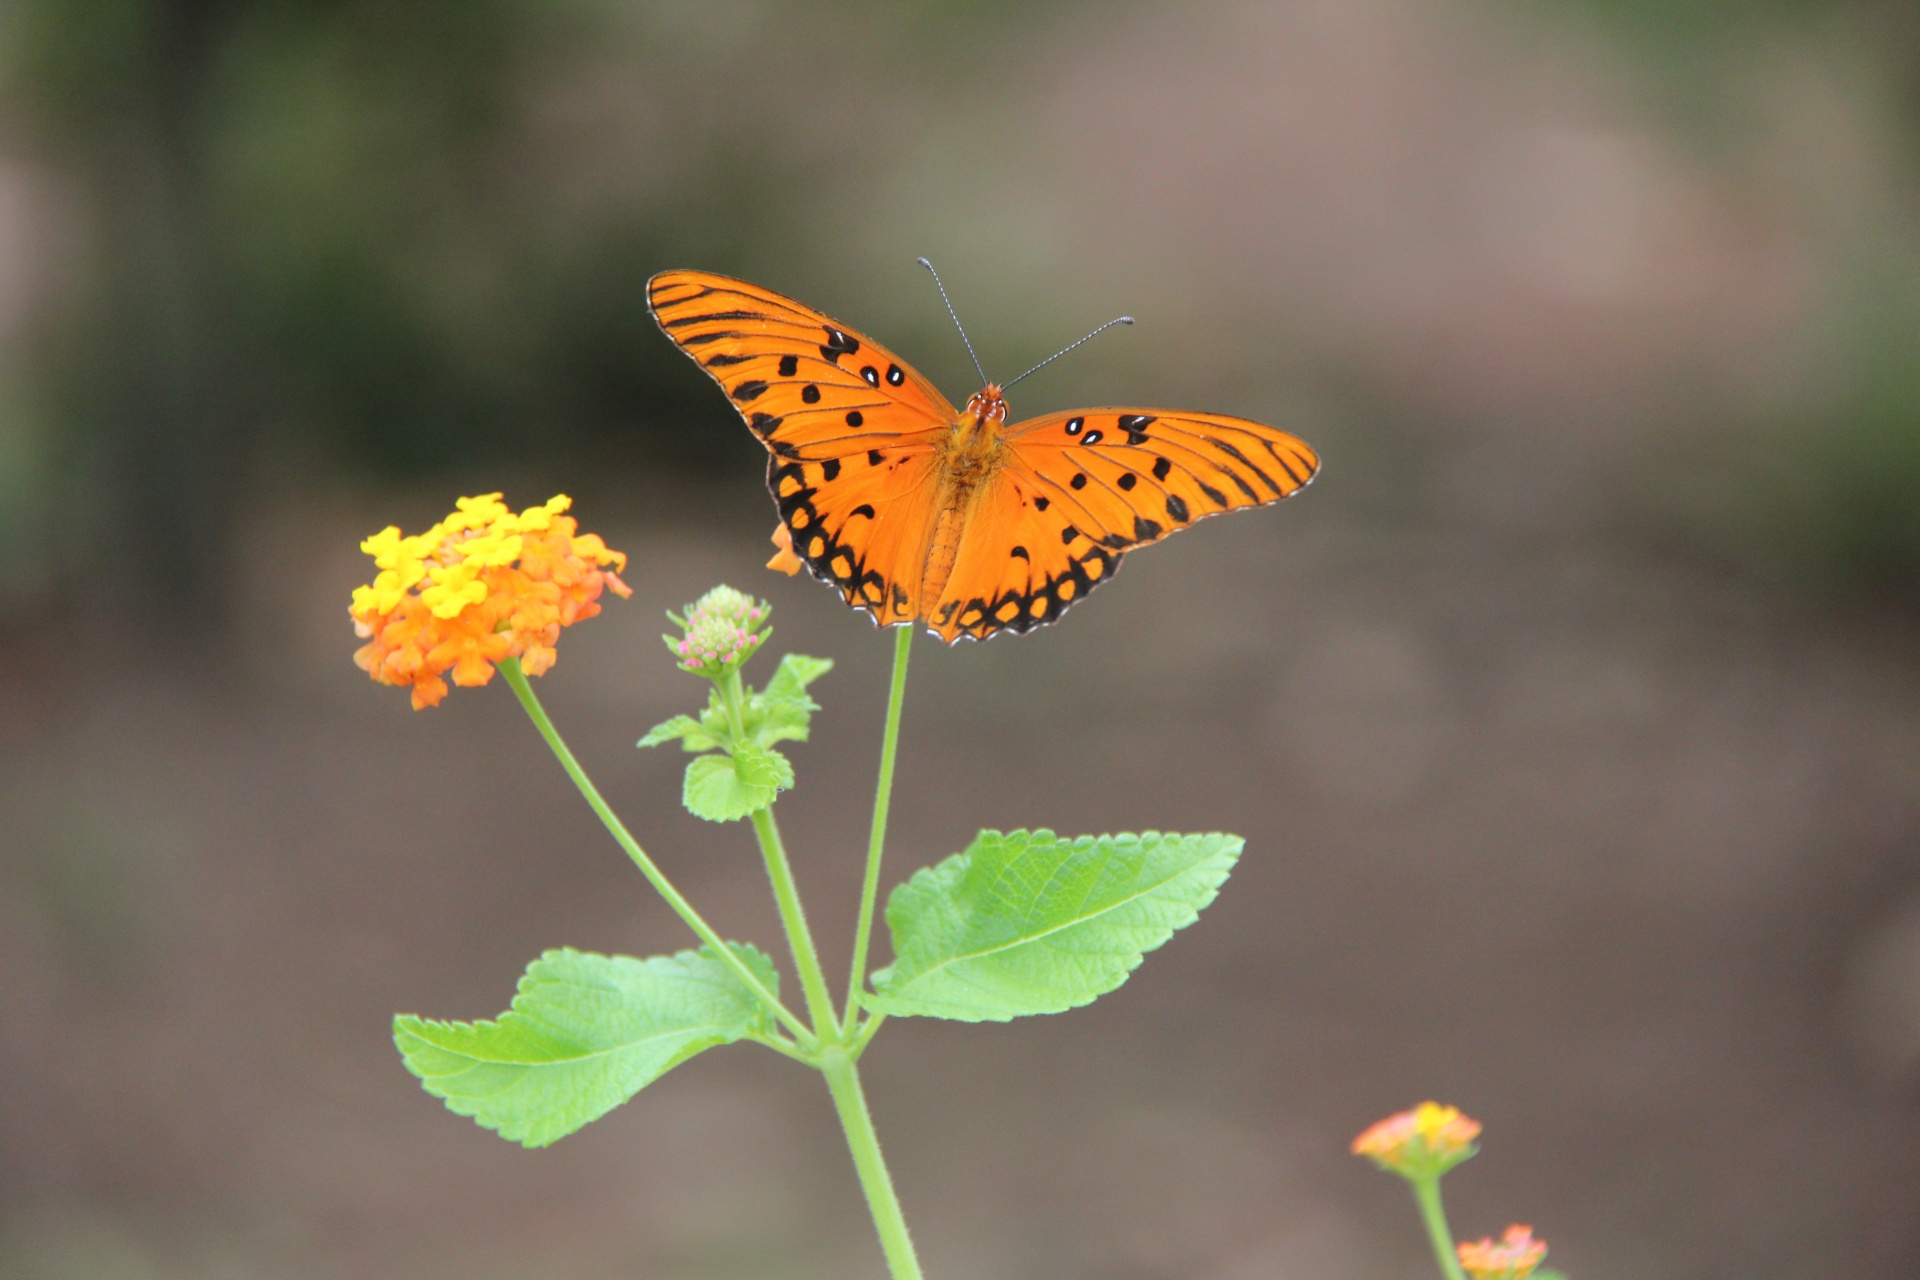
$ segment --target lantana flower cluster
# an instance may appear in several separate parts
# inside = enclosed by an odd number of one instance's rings
[[[1463,1243],[1456,1248],[1459,1261],[1472,1280],[1528,1280],[1547,1253],[1547,1244],[1533,1237],[1530,1226],[1516,1224],[1507,1227],[1500,1242],[1486,1237],[1477,1242]]]
[[[1482,1125],[1454,1108],[1429,1101],[1380,1121],[1359,1135],[1352,1144],[1352,1153],[1370,1158],[1383,1169],[1413,1180],[1437,1177],[1474,1154]]]
[[[662,636],[683,670],[718,680],[743,665],[771,633],[762,629],[770,616],[771,605],[723,584],[710,591],[697,602],[685,607],[685,616],[667,615],[685,631],[681,637]]]
[[[538,676],[553,666],[560,629],[598,614],[603,589],[626,597],[632,593],[618,575],[628,559],[593,534],[579,534],[565,494],[516,514],[495,494],[459,498],[455,512],[420,535],[405,535],[391,525],[360,544],[380,570],[372,583],[355,589],[350,610],[358,634],[369,641],[355,653],[355,662],[379,683],[410,686],[415,709],[436,705],[448,693],[446,674],[459,686],[486,685],[500,661],[517,657],[527,675]]]

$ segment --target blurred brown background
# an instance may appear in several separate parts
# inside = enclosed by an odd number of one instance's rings
[[[717,394],[653,329],[641,286],[663,266],[725,270],[792,293],[906,352],[957,399],[975,380],[915,253],[940,265],[989,371],[1005,377],[1122,310],[1140,318],[1020,387],[1016,415],[1083,403],[1193,405],[1286,423],[1323,449],[1323,479],[1285,507],[1213,522],[1130,559],[1118,583],[1042,634],[915,653],[887,883],[960,847],[978,825],[1237,830],[1249,852],[1210,913],[1091,1009],[997,1028],[895,1021],[868,1055],[870,1092],[931,1277],[1243,1280],[1431,1275],[1403,1189],[1345,1153],[1363,1124],[1431,1095],[1487,1122],[1486,1152],[1448,1183],[1463,1234],[1531,1221],[1575,1279],[1920,1275],[1920,243],[1920,16],[1909,3],[1695,0],[1279,0],[1267,3],[612,3],[604,0],[13,0],[0,8],[0,1268],[6,1280],[367,1277],[878,1278],[882,1266],[819,1081],[750,1045],[713,1052],[547,1152],[514,1149],[422,1095],[387,1042],[391,1012],[488,1017],[544,946],[659,953],[691,942],[609,844],[498,684],[419,715],[352,667],[346,596],[369,573],[356,540],[390,521],[417,530],[464,492],[573,493],[586,525],[633,554],[636,598],[569,635],[541,692],[591,770],[674,876],[734,936],[779,941],[749,835],[678,811],[679,756],[630,743],[701,693],[659,650],[660,613],[723,579],[775,600],[779,644],[839,660],[782,816],[835,971],[844,963],[883,700],[885,641],[816,584],[769,575],[758,450]]]

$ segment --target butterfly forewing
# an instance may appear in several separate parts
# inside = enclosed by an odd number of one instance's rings
[[[949,428],[955,413],[944,397],[906,363],[864,335],[773,291],[712,273],[676,270],[656,274],[648,284],[649,305],[662,330],[720,386],[736,409],[774,455],[788,458],[821,459],[863,453],[875,447],[927,446],[938,433]]]
[[[1010,470],[1050,500],[1048,508],[1059,525],[1072,528],[1118,551],[1157,540],[1205,516],[1278,501],[1302,489],[1318,471],[1319,457],[1309,445],[1288,433],[1248,419],[1183,411],[1129,408],[1078,409],[1024,421],[1009,428]]]

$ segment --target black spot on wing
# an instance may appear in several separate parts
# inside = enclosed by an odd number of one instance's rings
[[[839,459],[833,458],[825,461],[822,465],[822,472],[824,480],[830,482],[834,480],[839,476],[842,464]]]
[[[1229,500],[1224,493],[1196,477],[1196,483],[1206,497],[1217,506],[1225,509],[1229,504]]]
[[[857,428],[863,425],[864,421],[863,414],[858,410],[853,410],[846,413],[845,417],[845,421],[848,426]]]
[[[1134,539],[1139,542],[1148,542],[1160,536],[1164,531],[1164,527],[1157,522],[1136,514],[1134,526]]]
[[[725,367],[747,362],[757,357],[750,355],[718,353],[703,361],[703,366],[708,368]]]
[[[878,450],[868,450],[867,459],[870,466],[876,466],[881,464],[884,460],[884,455]]]
[[[1030,562],[1031,558],[1029,553],[1025,547],[1020,545],[1015,545],[1010,552],[1011,557],[1022,559]]]
[[[732,389],[731,394],[734,399],[743,402],[749,402],[759,397],[768,389],[769,384],[762,380],[751,380],[741,383]]]
[[[798,356],[790,353],[781,357],[778,366],[778,374],[782,377],[793,377],[797,372]]]
[[[1123,491],[1130,491],[1138,484],[1138,476],[1131,472],[1126,472],[1119,477],[1117,484]]]
[[[1183,499],[1177,495],[1169,494],[1166,501],[1166,509],[1170,517],[1177,522],[1184,523],[1190,519],[1189,509]]]
[[[849,512],[849,518],[861,516],[871,519],[876,515],[875,508],[870,504],[863,503]]]
[[[804,403],[811,404],[817,403],[821,398],[820,388],[815,384],[808,384],[802,389],[801,396]]]
[[[1035,509],[1044,512],[1050,505],[1050,499],[1044,495],[1037,495],[1034,500]]]
[[[779,427],[783,421],[781,417],[761,412],[754,412],[748,420],[748,424],[753,431],[764,437]]]
[[[823,326],[828,340],[820,346],[821,356],[830,363],[836,364],[841,356],[856,353],[860,348],[859,340],[831,326]]]
[[[1165,481],[1172,468],[1172,462],[1166,457],[1157,457],[1153,465],[1152,470],[1156,480]]]

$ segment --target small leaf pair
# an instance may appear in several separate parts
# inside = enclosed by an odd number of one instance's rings
[[[735,821],[772,804],[779,792],[794,785],[793,765],[772,744],[783,741],[806,741],[812,714],[820,708],[805,691],[810,684],[833,668],[832,660],[786,654],[765,689],[757,692],[741,688],[736,670],[715,679],[707,707],[698,718],[680,714],[652,728],[636,745],[647,748],[679,739],[685,751],[703,754],[688,765],[683,788],[683,805],[697,816],[715,822]],[[736,734],[730,701],[736,701],[740,728]]]

